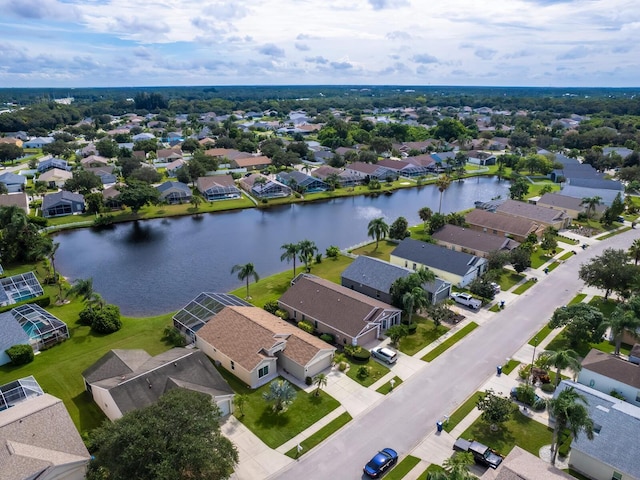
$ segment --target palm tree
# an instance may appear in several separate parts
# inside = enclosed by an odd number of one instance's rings
[[[424,290],[420,287],[415,287],[410,291],[405,293],[402,298],[404,309],[407,315],[408,323],[409,325],[412,324],[412,318],[414,311],[418,311],[422,308],[425,308],[429,303],[426,295]]]
[[[544,365],[556,367],[556,383],[555,381],[556,389],[559,384],[561,379],[561,371],[568,368],[575,373],[579,372],[581,368],[581,365],[578,359],[578,355],[574,350],[568,349],[567,350],[549,351],[545,351],[540,354],[539,357],[542,361]]]
[[[443,463],[444,471],[434,472],[430,472],[427,477],[427,480],[469,480],[478,478],[469,473],[469,467],[475,463],[472,452],[457,452],[451,457],[446,459]]]
[[[629,255],[634,261],[635,265],[637,265],[639,260],[640,260],[640,239],[635,239],[631,245],[628,250]]]
[[[635,314],[634,310],[627,308],[623,305],[618,305],[614,310],[610,316],[605,322],[609,327],[613,338],[615,342],[615,346],[614,355],[619,355],[623,336],[625,331],[636,338],[640,336],[638,333],[638,328],[640,328],[640,319]]]
[[[58,303],[62,302],[62,283],[59,278],[56,268],[55,263],[55,255],[60,245],[60,242],[54,242],[49,245],[51,245],[49,253],[49,257],[53,273],[53,278],[58,287],[58,296],[57,301]]]
[[[326,177],[324,181],[330,186],[332,190],[335,190],[340,185],[340,181],[341,177],[336,173],[331,173]]]
[[[198,195],[192,195],[191,201],[190,202],[194,207],[196,211],[198,210],[200,205],[202,202],[202,198]]]
[[[321,388],[322,388],[326,387],[328,383],[328,379],[325,373],[320,373],[313,378],[313,384],[316,385],[316,389],[314,394],[315,396],[319,396]]]
[[[87,279],[79,279],[74,282],[71,288],[66,295],[73,295],[82,297],[85,302],[91,299],[94,293],[93,288],[93,281],[92,277]]]
[[[379,244],[379,240],[387,236],[389,232],[389,225],[385,221],[383,217],[379,217],[374,219],[369,222],[368,227],[368,236],[374,238],[376,241],[376,245],[375,249],[377,250]]]
[[[438,188],[439,192],[440,192],[439,207],[438,213],[441,213],[441,209],[443,196],[444,192],[448,189],[452,181],[451,177],[445,174],[438,177],[435,183]]]
[[[593,422],[586,407],[588,404],[584,396],[575,391],[574,387],[569,387],[558,394],[558,396],[550,400],[548,404],[548,411],[555,420],[553,435],[551,464],[555,466],[555,461],[557,456],[559,435],[562,431],[568,428],[576,439],[581,430],[585,432],[589,440],[593,439],[594,435],[593,430]]]
[[[300,245],[299,243],[288,243],[281,246],[284,251],[280,258],[281,261],[287,260],[287,262],[293,260],[293,276],[295,279],[296,273],[296,261],[298,253],[299,253]]]
[[[298,248],[299,260],[305,264],[306,271],[309,273],[310,269],[309,265],[314,256],[318,251],[318,249],[315,242],[306,239],[298,242]]]
[[[579,205],[584,205],[588,208],[586,210],[587,218],[590,219],[593,213],[595,213],[597,206],[602,205],[602,197],[598,196],[591,197],[584,197]]]
[[[285,412],[290,405],[292,404],[296,397],[296,392],[288,381],[280,379],[282,380],[276,380],[271,383],[269,387],[269,391],[263,393],[263,398],[268,402],[272,402],[272,409],[277,414]]]
[[[433,215],[433,211],[428,207],[424,207],[420,209],[418,213],[420,218],[423,222],[427,222],[432,216]]]
[[[255,282],[259,281],[259,276],[255,270],[254,266],[251,262],[246,264],[238,264],[233,266],[231,270],[231,274],[238,272],[237,278],[241,281],[246,281],[246,292],[247,290],[246,298],[249,299],[249,282],[250,278],[253,278]]]

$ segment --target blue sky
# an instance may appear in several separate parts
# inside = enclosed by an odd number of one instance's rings
[[[549,86],[638,87],[640,82],[640,8],[636,0],[237,0],[0,0],[0,87],[68,87],[91,86],[346,84]]]

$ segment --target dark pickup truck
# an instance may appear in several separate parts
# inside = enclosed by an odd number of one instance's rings
[[[471,452],[476,462],[495,469],[501,464],[503,457],[493,450],[486,446],[476,441],[472,441],[459,438],[455,443],[453,447],[455,451]]]

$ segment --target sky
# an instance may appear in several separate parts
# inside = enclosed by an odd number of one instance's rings
[[[93,87],[200,85],[440,85],[588,87],[637,87],[640,83],[640,6],[637,0],[203,0],[0,0],[0,87]]]

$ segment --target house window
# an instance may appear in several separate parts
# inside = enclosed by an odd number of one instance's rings
[[[376,298],[380,298],[380,292],[378,291],[376,291]]]
[[[623,478],[621,473],[617,472],[614,471],[613,475],[612,476],[612,480],[622,480],[622,478]]]
[[[231,361],[230,364],[232,370],[236,369],[235,368],[235,364],[234,361]]]
[[[314,326],[316,330],[318,327],[318,321],[316,321],[318,320],[314,321]]]
[[[261,378],[269,374],[269,367],[270,366],[266,365],[265,366],[259,369],[258,372],[258,378]]]
[[[493,232],[493,234],[497,234],[498,233],[497,230],[494,229]]]
[[[640,402],[640,391],[638,391],[637,394],[636,398],[636,402]]]
[[[594,423],[593,428],[593,432],[596,434],[600,434],[600,433],[602,426],[600,424]]]
[[[413,270],[416,270],[417,266],[416,263],[413,263]]]
[[[294,311],[293,313],[294,319],[297,318],[297,311]]]

